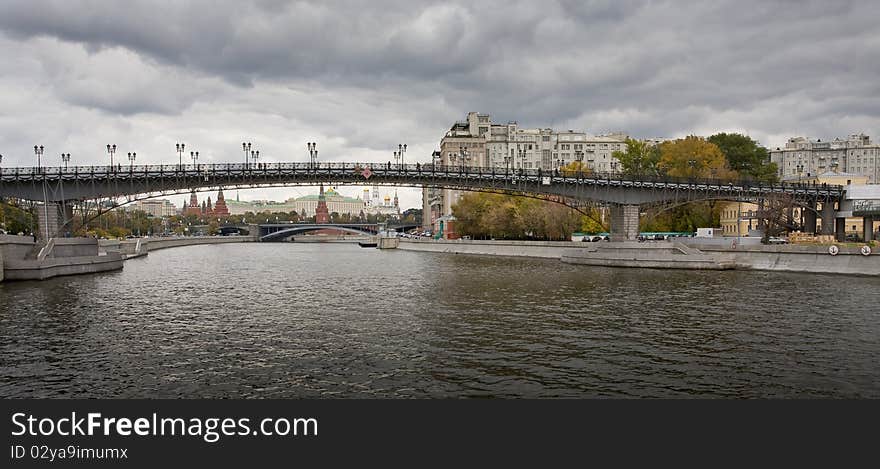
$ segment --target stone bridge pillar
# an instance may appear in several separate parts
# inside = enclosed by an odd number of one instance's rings
[[[611,221],[610,225],[611,241],[616,242],[637,240],[639,232],[639,205],[623,205],[613,204],[611,207]]]
[[[821,235],[830,235],[834,234],[834,203],[828,200],[822,202],[821,218],[822,222],[821,227]]]
[[[255,241],[259,241],[259,240],[261,236],[260,228],[258,224],[248,224],[247,227],[249,232],[249,236],[253,238]]]
[[[816,201],[811,201],[806,207],[802,208],[802,212],[804,221],[804,229],[803,227],[805,233],[816,234],[817,224]]]
[[[865,243],[870,242],[873,238],[873,226],[874,220],[873,216],[864,216],[863,219],[863,239]]]
[[[62,203],[50,202],[45,204],[39,204],[36,206],[37,214],[37,237],[44,242],[53,237],[65,237],[70,228],[66,223],[73,218],[72,206]]]

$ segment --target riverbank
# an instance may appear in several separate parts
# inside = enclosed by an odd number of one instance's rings
[[[97,240],[93,238],[55,238],[45,245],[36,243],[31,237],[7,235],[0,235],[0,281],[21,280],[42,280],[59,276],[96,273],[122,269],[125,260],[146,256],[149,252],[167,248],[206,244],[216,244],[254,242],[256,238],[249,236],[221,236],[142,238],[123,240]]]
[[[206,244],[218,244],[252,242],[256,242],[255,238],[248,236],[192,236],[188,237],[168,237],[140,238],[125,240],[102,240],[100,245],[103,250],[107,252],[117,250],[129,255],[142,255],[151,251],[169,248],[187,246]]]
[[[111,253],[101,253],[96,238],[55,238],[44,244],[35,242],[33,238],[24,236],[0,235],[0,281],[21,280],[42,280],[58,276],[73,275],[102,272],[122,269],[125,256],[119,252]]]
[[[456,240],[436,240],[402,239],[398,249],[426,252],[518,257],[552,258],[568,263],[598,266],[671,269],[754,270],[880,276],[880,257],[876,249],[869,255],[863,255],[858,247],[839,247],[836,255],[830,255],[828,246],[806,245],[763,245],[735,246],[709,245],[693,239],[686,242],[608,243],[517,241]]]

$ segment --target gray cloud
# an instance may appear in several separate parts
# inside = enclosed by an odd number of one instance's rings
[[[0,104],[16,113],[0,117],[0,153],[30,146],[37,137],[57,147],[79,141],[100,148],[98,140],[129,138],[158,153],[179,138],[199,139],[221,159],[235,157],[233,143],[248,135],[261,138],[280,155],[294,155],[305,140],[323,138],[327,159],[386,159],[397,142],[406,141],[426,159],[450,123],[472,110],[491,113],[498,121],[515,120],[530,126],[627,131],[636,136],[672,136],[728,130],[745,131],[773,146],[792,134],[829,137],[860,131],[876,134],[880,128],[880,34],[876,25],[880,7],[875,1],[649,2],[645,1],[447,2],[389,1],[292,2],[269,0],[249,3],[234,1],[10,1],[0,3],[0,57],[10,66],[0,78]]]

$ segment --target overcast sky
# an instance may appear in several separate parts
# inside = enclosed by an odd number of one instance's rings
[[[314,2],[260,1],[153,1],[1,0],[0,9],[0,152],[3,166],[34,165],[33,144],[44,144],[47,163],[59,164],[61,152],[70,152],[74,164],[106,164],[105,144],[118,144],[117,157],[136,150],[139,163],[176,163],[175,142],[200,151],[200,162],[240,162],[242,140],[253,142],[265,161],[308,161],[306,142],[317,141],[321,161],[389,161],[398,143],[408,143],[407,160],[427,162],[447,127],[470,111],[489,113],[497,121],[517,120],[521,125],[602,132],[624,131],[635,137],[672,137],[728,131],[744,132],[768,146],[780,146],[791,135],[827,138],[861,132],[880,138],[880,3],[876,1],[515,1],[423,2],[414,0]],[[242,199],[284,198],[309,192],[303,188],[242,191]],[[420,193],[402,189],[402,206],[420,206]]]

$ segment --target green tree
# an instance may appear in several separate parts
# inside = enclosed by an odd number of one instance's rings
[[[715,144],[723,153],[730,168],[743,176],[766,182],[778,182],[777,165],[769,161],[769,151],[750,137],[736,133],[718,133],[707,138],[708,142]]]
[[[627,148],[625,152],[617,151],[613,152],[612,156],[620,161],[622,174],[632,176],[655,176],[659,174],[660,149],[658,145],[654,145],[646,142],[629,138],[626,140]]]
[[[479,238],[514,239],[545,239],[549,240],[570,239],[571,234],[581,227],[582,221],[581,214],[566,206],[557,203],[530,198],[488,193],[467,193],[462,196],[453,208],[453,213],[456,218],[456,230],[459,234]]]
[[[662,143],[660,147],[660,160],[657,167],[664,173],[673,177],[700,178],[708,178],[726,180],[735,179],[737,174],[728,167],[726,158],[718,146],[701,137],[689,136],[685,138]]]
[[[5,202],[0,201],[0,227],[9,234],[16,234],[21,233],[26,234],[32,231],[36,225],[34,214],[30,211],[24,208]]]

